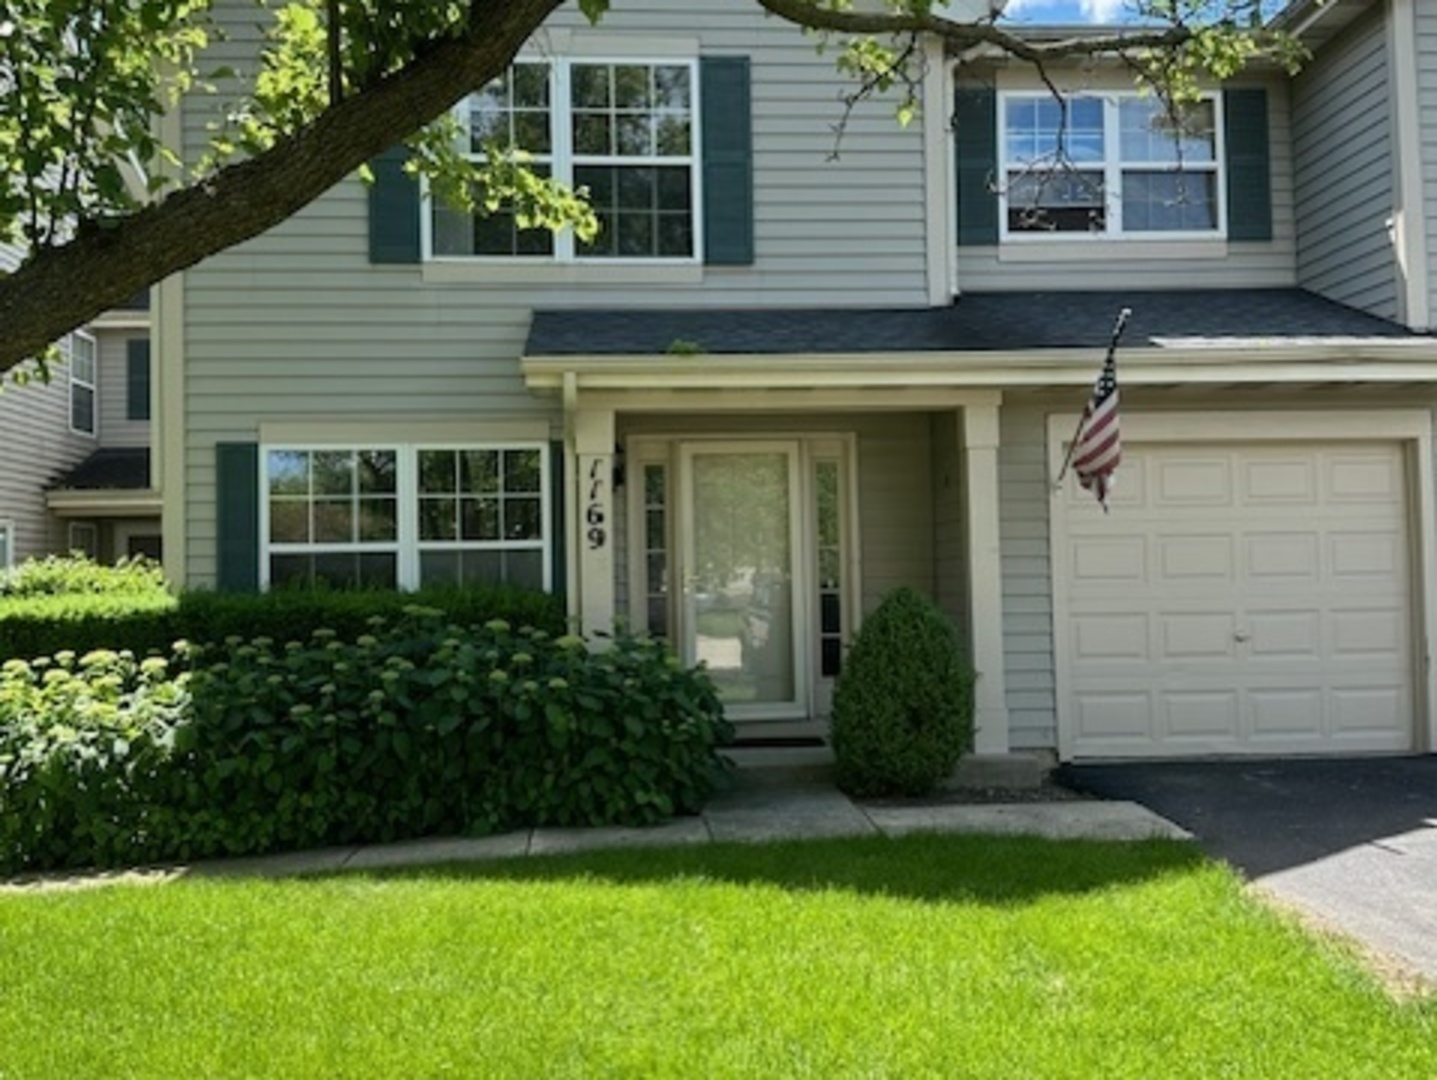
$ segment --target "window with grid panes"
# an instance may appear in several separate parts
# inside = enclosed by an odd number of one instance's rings
[[[76,332],[66,337],[64,348],[68,365],[69,379],[70,425],[73,432],[93,436],[97,434],[97,360],[95,339],[87,334]]]
[[[505,583],[537,589],[547,588],[549,556],[547,449],[541,445],[434,447],[402,445],[370,448],[267,447],[262,457],[264,474],[265,580],[271,586],[322,584],[337,587],[416,588],[425,585]]]
[[[1129,94],[1074,96],[1061,101],[1046,93],[1002,94],[1000,116],[1004,182],[1001,193],[1006,234],[1067,234],[1097,236],[1160,235],[1214,236],[1222,234],[1221,169],[1218,141],[1219,99],[1209,95],[1174,114],[1155,98]]]
[[[643,534],[646,613],[648,631],[656,637],[669,637],[669,556],[667,534],[667,467],[662,464],[644,464],[643,469]]]
[[[508,583],[531,588],[544,587],[543,472],[539,449],[422,449],[418,451],[419,567],[420,584]]]
[[[458,107],[473,159],[482,161],[484,141],[494,139],[527,153],[536,172],[586,189],[600,224],[599,234],[590,241],[578,241],[569,230],[555,236],[546,229],[522,228],[509,208],[470,217],[435,204],[431,210],[433,256],[534,257],[567,261],[578,259],[694,260],[697,254],[695,225],[698,159],[695,128],[696,64],[689,62],[555,60],[518,62],[502,77],[468,98]]]

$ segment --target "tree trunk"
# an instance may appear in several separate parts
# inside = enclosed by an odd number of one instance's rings
[[[474,3],[464,37],[434,42],[407,66],[326,110],[315,122],[254,157],[228,166],[113,224],[85,223],[70,242],[39,252],[12,275],[0,279],[0,373],[37,354],[72,329],[117,306],[162,279],[281,223],[377,155],[442,114],[464,95],[503,73],[517,51],[564,0],[484,0]]]

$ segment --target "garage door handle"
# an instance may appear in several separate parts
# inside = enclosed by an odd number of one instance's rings
[[[1248,641],[1250,638],[1250,633],[1243,631],[1238,631],[1234,633],[1234,640],[1240,643]]]

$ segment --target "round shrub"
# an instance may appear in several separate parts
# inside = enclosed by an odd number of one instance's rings
[[[901,588],[889,594],[862,624],[836,686],[832,716],[832,734],[839,788],[858,797],[926,794],[948,778],[971,743],[973,723],[973,672],[960,651],[951,621],[930,599],[910,588]]]

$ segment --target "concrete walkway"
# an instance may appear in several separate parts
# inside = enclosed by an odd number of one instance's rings
[[[733,789],[716,797],[702,814],[650,828],[530,829],[484,838],[444,838],[336,848],[250,858],[209,861],[186,866],[90,875],[53,875],[0,886],[0,892],[15,889],[91,887],[121,881],[166,881],[188,876],[281,876],[392,868],[607,849],[729,842],[755,842],[877,835],[896,836],[916,832],[1023,834],[1059,839],[1138,840],[1156,838],[1190,839],[1185,830],[1133,801],[1074,801],[985,804],[861,805],[841,794],[826,777],[806,771],[747,769],[739,772]]]

